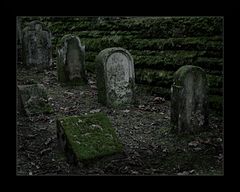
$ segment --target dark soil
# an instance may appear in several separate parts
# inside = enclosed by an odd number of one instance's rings
[[[49,102],[55,111],[50,114],[41,114],[28,117],[17,114],[17,175],[223,175],[223,121],[221,116],[217,116],[214,112],[210,112],[210,125],[208,130],[194,135],[186,136],[177,136],[170,132],[170,102],[160,97],[155,96],[142,92],[138,88],[137,97],[137,103],[122,109],[114,109],[108,108],[97,102],[97,91],[94,74],[88,74],[88,84],[84,86],[69,87],[60,85],[57,81],[56,69],[40,72],[22,68],[18,68],[17,75],[17,85],[37,83],[42,83],[47,89]],[[65,156],[58,144],[56,130],[56,118],[62,116],[67,116],[93,113],[98,111],[105,112],[110,119],[114,128],[124,146],[124,153],[111,157],[103,158],[84,166],[77,166],[67,163]]]

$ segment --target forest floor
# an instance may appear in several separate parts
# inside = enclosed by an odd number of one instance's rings
[[[170,132],[170,101],[163,98],[138,91],[136,95],[136,104],[127,107],[123,109],[114,109],[108,108],[98,103],[96,83],[94,74],[88,74],[88,84],[84,86],[68,87],[60,85],[57,81],[56,69],[40,72],[22,68],[17,68],[17,85],[40,83],[46,87],[48,94],[48,100],[54,111],[53,113],[36,115],[28,117],[16,113],[16,138],[17,144],[16,153],[17,157],[16,172],[17,175],[224,175],[223,164],[223,118],[210,111],[209,124],[209,129],[198,134],[186,136],[178,136]],[[120,155],[109,158],[103,158],[87,166],[79,167],[69,164],[66,160],[65,155],[58,145],[56,129],[56,117],[94,113],[99,111],[106,113],[112,123],[112,125],[124,147],[124,153]]]

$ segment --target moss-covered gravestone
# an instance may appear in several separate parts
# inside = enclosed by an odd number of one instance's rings
[[[85,84],[87,81],[85,73],[85,46],[82,46],[80,40],[77,36],[71,35],[67,35],[63,37],[61,41],[60,46],[58,49],[57,67],[58,77],[58,81],[65,84],[78,85]]]
[[[197,132],[202,130],[207,127],[208,123],[208,102],[207,93],[208,87],[206,75],[202,68],[190,65],[187,65],[182,67],[175,72],[174,77],[173,84],[171,88],[171,123],[173,131],[179,133],[184,133]]]
[[[96,72],[97,78],[98,98],[99,102],[105,105],[115,107],[126,105],[134,102],[134,91],[135,81],[134,64],[133,59],[130,53],[126,50],[122,48],[115,47],[113,48],[107,48],[100,52],[96,58]]]
[[[23,30],[23,37],[22,41],[23,47],[23,62],[25,66],[30,67],[35,67],[39,70],[42,70],[48,68],[52,63],[52,49],[51,38],[51,34],[48,28],[38,21],[31,21]]]
[[[83,164],[91,162],[102,157],[108,156],[120,153],[122,152],[122,145],[119,141],[115,132],[111,125],[110,121],[105,114],[101,113],[95,113],[95,114],[76,116],[65,117],[57,119],[57,136],[60,144],[67,156],[67,160],[71,163],[77,164],[78,163],[83,163]]]
[[[50,113],[54,111],[52,109],[48,102],[48,99],[45,87],[41,84],[33,84],[31,85],[18,85],[17,88],[18,99],[17,102],[18,111],[22,113],[22,114],[31,115],[39,114],[44,113]]]

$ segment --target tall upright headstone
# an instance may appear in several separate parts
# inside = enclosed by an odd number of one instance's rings
[[[171,89],[171,121],[172,131],[178,133],[191,133],[200,131],[207,127],[208,123],[208,100],[207,96],[208,86],[206,75],[203,69],[199,67],[190,65],[187,65],[180,68],[175,72],[173,82]]]
[[[51,38],[51,34],[48,28],[45,26],[39,21],[31,21],[23,30],[23,37],[22,42],[23,40],[23,63],[28,67],[35,67],[40,70],[47,68],[52,65],[52,49]]]
[[[96,58],[96,72],[97,78],[98,98],[99,102],[105,105],[115,107],[122,106],[134,102],[134,90],[135,82],[134,63],[133,59],[130,53],[126,50],[122,48],[116,47],[111,48],[107,48],[100,52]]]
[[[63,83],[77,85],[82,84],[86,84],[87,80],[85,72],[85,46],[82,46],[80,40],[77,36],[71,35],[67,35],[62,38],[60,46],[58,50],[57,67],[58,77],[58,81]]]

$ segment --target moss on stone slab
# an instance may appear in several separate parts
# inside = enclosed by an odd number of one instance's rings
[[[151,69],[141,69],[137,68],[135,69],[136,79],[136,83],[150,86],[151,87],[148,88],[152,90],[152,86],[159,86],[159,90],[163,88],[165,88],[169,89],[173,82],[173,75],[174,71],[161,70]],[[207,74],[207,77],[209,89],[209,94],[216,95],[222,95],[223,83],[223,78],[222,76]]]
[[[96,57],[97,56],[99,52],[95,52],[87,51],[86,53],[85,60],[87,61],[94,62]]]
[[[36,99],[34,99],[30,101],[30,100],[26,103],[24,108],[25,108],[27,114],[31,115],[35,114],[39,114],[43,113],[48,114],[53,112],[53,111],[52,107],[48,104],[46,100],[42,100],[38,98]]]
[[[148,53],[147,49],[141,53],[138,51],[133,53],[137,53],[141,55],[139,55],[133,54],[134,64],[136,68],[149,68],[154,69],[171,70],[173,71],[184,65],[188,65],[197,63],[196,66],[201,66],[202,62],[197,62],[200,60],[197,60],[197,56],[199,52],[195,51],[181,51],[183,50],[177,51],[152,51],[151,50],[149,54]],[[223,66],[221,65],[222,61],[221,59],[213,60],[209,59],[205,59],[204,66],[204,68],[208,68],[208,65],[211,69],[217,66],[218,68]],[[99,52],[90,52],[86,53],[86,61],[91,62],[93,62],[96,57],[98,53]]]
[[[223,42],[216,37],[190,37],[178,38],[158,39],[160,38],[152,39],[145,39],[135,38],[131,36],[117,36],[113,35],[115,36],[110,36],[102,38],[83,38],[82,40],[86,46],[86,50],[87,49],[91,51],[99,51],[106,48],[110,47],[119,46],[129,50],[131,49],[138,50],[194,50],[198,50],[202,51],[206,50],[211,51],[222,51],[223,46]]]
[[[223,90],[224,92],[223,87],[221,88],[217,88],[211,87],[209,90],[209,95],[213,95],[222,96],[223,94]]]
[[[52,107],[49,105],[48,100],[47,94],[45,88],[42,84],[33,84],[31,85],[20,85],[18,86],[18,90],[19,96],[23,107],[24,115],[25,113],[28,115],[33,115],[43,113],[52,113],[53,111]]]
[[[150,85],[156,85],[164,87],[170,87],[172,83],[173,75],[174,72],[172,71],[157,70],[149,69],[137,69],[135,70],[136,78],[136,82],[138,83],[142,83]]]
[[[113,129],[110,121],[106,115],[102,113],[96,113],[94,114],[78,116],[65,117],[58,119],[58,123],[59,122],[64,131],[71,148],[79,161],[85,161],[94,159],[105,156],[111,155],[122,152],[123,146],[119,141],[116,134],[114,129]]]
[[[82,31],[87,30],[92,31],[96,30],[103,31],[121,31],[121,30],[130,32],[133,31],[137,31],[146,37],[152,37],[152,36],[164,38],[169,37],[177,37],[185,35],[192,36],[200,36],[205,35],[209,36],[222,34],[223,30],[223,17],[127,17],[65,17],[39,17],[40,20],[49,23],[50,29],[54,32],[68,30],[73,30]],[[36,17],[23,17],[24,22],[32,19],[36,19]]]
[[[154,75],[149,74],[146,78],[146,73],[141,70],[156,69],[163,71],[171,71],[175,72],[178,68],[184,65],[193,65],[201,67],[209,74],[215,76],[209,78],[210,94],[216,94],[221,93],[222,84],[218,77],[223,75],[223,49],[224,45],[223,40],[223,17],[133,17],[80,17],[21,17],[23,26],[32,20],[38,19],[46,24],[52,32],[53,36],[52,43],[55,47],[59,44],[62,37],[66,34],[73,34],[79,36],[81,40],[86,46],[86,70],[90,72],[95,72],[95,66],[93,63],[96,55],[102,50],[109,47],[119,46],[129,50],[134,58],[134,62],[137,75],[136,80],[139,83],[163,86],[171,84],[169,80],[161,80]],[[150,76],[155,79],[150,81]]]
[[[133,57],[135,62],[135,66],[141,68],[146,67],[151,68],[149,67],[154,68],[168,70],[176,70],[180,66],[188,64],[192,64],[196,57],[198,52],[194,51],[160,51],[158,54],[158,55],[153,56],[149,55],[149,56],[144,54],[144,52],[141,56],[135,55]]]
[[[207,75],[207,77],[208,83],[210,88],[222,88],[223,86],[223,77],[221,76],[211,75]]]
[[[193,64],[197,66],[201,66],[200,67],[212,70],[216,70],[221,71],[223,70],[223,58],[219,58],[203,57],[198,57],[194,62]]]
[[[170,88],[166,88],[158,86],[154,86],[141,84],[137,84],[136,89],[136,94],[140,94],[153,95],[157,95],[165,98],[166,99],[170,99]]]
[[[94,39],[103,40],[101,41],[103,48],[100,44],[97,46],[91,46],[98,51],[108,47],[119,46],[123,47],[129,50],[129,47],[140,47],[137,49],[142,50],[148,48],[153,50],[157,47],[151,48],[151,45],[164,48],[184,49],[199,48],[206,50],[203,48],[213,49],[214,47],[218,49],[222,49],[223,17],[21,17],[24,24],[33,20],[38,19],[48,26],[52,33],[54,38],[53,45],[55,45],[62,36],[70,33],[79,36],[81,39],[84,38],[88,41]],[[159,44],[155,41],[159,39],[166,39]],[[116,36],[121,37],[118,41],[115,37]],[[105,42],[111,43],[106,46]],[[97,43],[89,43],[93,45]],[[86,42],[86,47],[89,45]],[[195,40],[191,38],[193,36]],[[180,38],[186,39],[186,41]],[[181,41],[185,41],[182,44]],[[117,43],[119,44],[112,44]]]

